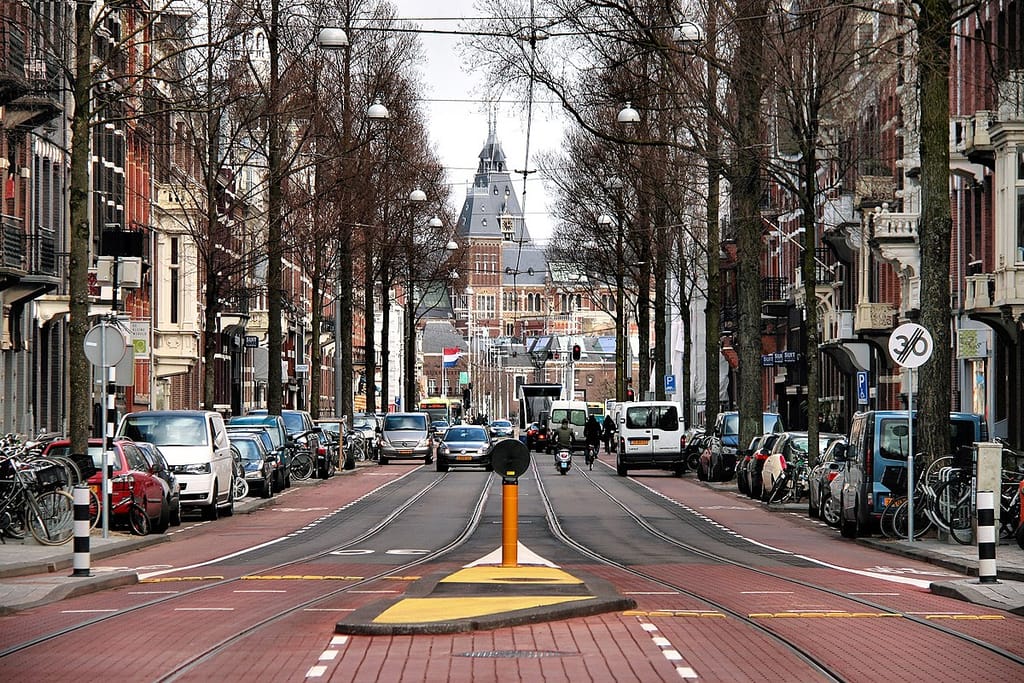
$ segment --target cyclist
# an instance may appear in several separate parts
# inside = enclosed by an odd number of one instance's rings
[[[598,451],[602,436],[602,429],[595,416],[590,415],[584,427],[583,435],[586,443],[586,463],[591,467]]]

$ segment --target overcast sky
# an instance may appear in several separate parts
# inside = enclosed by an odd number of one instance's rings
[[[419,36],[428,60],[423,67],[428,102],[424,103],[430,122],[430,137],[448,171],[448,180],[453,184],[454,211],[459,211],[476,169],[478,155],[487,137],[487,106],[480,98],[481,88],[477,77],[462,70],[457,45],[460,37],[424,33]],[[472,0],[390,0],[397,6],[400,18],[417,21],[423,29],[455,30],[460,27],[459,19],[477,16]],[[522,170],[526,161],[526,116],[511,105],[504,105],[497,112],[497,132],[511,170]],[[546,240],[552,234],[553,224],[547,213],[547,199],[540,174],[529,175],[524,199],[522,176],[515,176],[515,187],[525,208],[527,225],[534,239]],[[540,151],[557,149],[561,141],[561,127],[551,121],[547,106],[536,108],[531,133],[529,169],[536,169],[536,156]],[[545,99],[545,93],[538,91],[539,99]]]

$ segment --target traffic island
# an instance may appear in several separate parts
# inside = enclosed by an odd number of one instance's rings
[[[485,630],[634,609],[635,600],[621,596],[609,582],[584,572],[575,571],[571,574],[557,567],[546,565],[528,565],[513,567],[494,565],[475,565],[447,574],[441,573],[425,577],[410,585],[404,597],[378,601],[355,611],[336,625],[336,633],[354,635],[389,635],[442,634]]]

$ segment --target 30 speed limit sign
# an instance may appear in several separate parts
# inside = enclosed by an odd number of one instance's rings
[[[927,329],[917,323],[904,323],[895,329],[889,338],[888,347],[891,358],[899,365],[906,368],[917,368],[926,362],[931,356],[933,349],[933,340]]]

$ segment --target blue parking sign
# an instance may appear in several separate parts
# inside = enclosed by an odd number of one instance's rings
[[[857,383],[858,403],[863,404],[868,404],[868,371],[857,371]]]
[[[666,375],[664,379],[665,383],[665,393],[674,393],[676,390],[676,379],[675,375]]]

